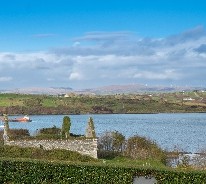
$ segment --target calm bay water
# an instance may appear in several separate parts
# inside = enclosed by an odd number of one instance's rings
[[[171,114],[128,114],[96,115],[69,115],[71,119],[71,133],[80,134],[85,134],[85,131],[89,117],[93,117],[97,134],[98,136],[102,133],[106,131],[119,131],[128,138],[129,137],[135,135],[145,136],[155,141],[164,149],[172,150],[176,145],[176,147],[192,153],[198,152],[202,149],[206,149],[206,113],[179,113]],[[31,116],[32,122],[26,123],[20,123],[10,122],[10,128],[18,128],[29,129],[31,134],[35,134],[36,130],[42,128],[55,126],[60,128],[62,124],[62,120],[65,115],[35,115]]]

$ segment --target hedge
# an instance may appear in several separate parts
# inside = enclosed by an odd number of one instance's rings
[[[151,176],[155,177],[158,183],[173,184],[202,184],[206,183],[206,172],[200,171],[195,171],[191,172],[183,171],[180,172],[172,170],[160,170],[137,168],[124,168],[107,166],[73,165],[69,165],[65,163],[56,163],[36,161],[26,161],[2,159],[0,161],[0,183],[10,183],[33,184],[47,183],[52,184],[64,183],[73,184],[129,184],[133,183],[133,178],[136,176]]]

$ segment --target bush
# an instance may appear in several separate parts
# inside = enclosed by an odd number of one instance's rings
[[[9,132],[9,139],[11,140],[20,139],[29,138],[30,136],[29,130],[25,129],[9,129],[8,134]],[[3,144],[4,141],[3,138],[4,131],[2,129],[0,132],[0,142]]]
[[[55,126],[51,127],[53,128],[43,128],[38,131],[37,135],[40,134],[52,134],[55,135],[53,134],[57,135],[61,133],[61,129],[60,129]]]
[[[32,138],[39,139],[62,139],[61,129],[56,127],[56,126],[51,127],[53,128],[43,128],[38,131],[35,137]],[[69,136],[70,134],[69,138],[74,138],[85,137],[82,135],[70,133]]]
[[[166,157],[165,153],[160,149],[156,143],[144,137],[142,137],[135,135],[137,136],[130,137],[127,142],[126,147],[126,151],[125,149],[124,155],[134,159],[150,159],[150,158],[154,159],[159,160],[164,163],[166,163]]]
[[[35,137],[37,139],[60,139],[61,137],[61,129],[57,128],[58,127],[54,126],[51,128],[43,128],[39,130],[38,131]]]
[[[18,139],[22,139],[30,137],[30,135],[29,130],[25,129],[9,129],[8,131],[9,139],[11,140]],[[0,132],[0,138],[1,136],[0,140],[1,142],[5,141],[3,139],[3,135],[4,131],[2,129]]]

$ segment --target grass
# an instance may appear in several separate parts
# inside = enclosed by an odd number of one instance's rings
[[[52,149],[54,150],[44,150],[40,148],[32,148],[26,147],[28,148],[23,148],[15,146],[11,146],[3,145],[5,146],[0,146],[0,157],[5,158],[15,158],[20,159],[18,158],[25,159],[32,159],[52,161],[56,161],[83,162],[88,162],[92,163],[94,162],[98,162],[98,160],[88,156],[82,155],[80,153],[72,151],[66,150]]]
[[[137,168],[169,169],[171,169],[170,168],[159,162],[151,159],[149,160],[134,160],[124,157],[117,157],[113,159],[95,159],[88,156],[82,155],[76,152],[65,150],[43,150],[39,148],[21,148],[14,146],[0,146],[0,159],[3,160],[12,159],[10,160],[31,161],[38,161],[58,163],[64,163],[85,165],[108,166],[114,167]]]
[[[118,156],[113,159],[103,159],[101,160],[103,164],[104,165],[120,167],[124,167],[135,168],[135,167],[140,168],[147,168],[164,169],[170,169],[170,167],[166,166],[158,160],[148,159],[144,160],[136,159],[132,159],[125,157]]]
[[[196,171],[199,169],[194,169],[191,167],[184,167],[172,168],[163,164],[160,161],[152,159],[140,160],[142,159],[131,159],[126,157],[120,156],[118,156],[112,159],[95,159],[91,157],[79,154],[79,153],[73,151],[63,150],[45,150],[38,148],[21,148],[14,146],[2,146],[1,144],[0,149],[0,160],[26,161],[39,161],[49,163],[53,163],[72,164],[77,165],[100,166],[107,166],[111,167],[128,168],[138,168],[149,169],[164,170],[187,171]]]

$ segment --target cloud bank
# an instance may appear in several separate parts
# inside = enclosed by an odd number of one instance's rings
[[[146,38],[140,37],[132,32],[89,32],[82,36],[73,39],[73,44],[65,48],[55,48],[50,50],[38,52],[26,52],[22,53],[4,52],[0,52],[0,86],[6,88],[26,87],[35,86],[43,86],[47,87],[54,86],[61,86],[79,88],[86,88],[104,85],[117,84],[138,83],[156,85],[178,85],[201,86],[206,86],[205,78],[206,68],[206,31],[204,27],[200,26],[175,35],[173,35],[163,38]]]

